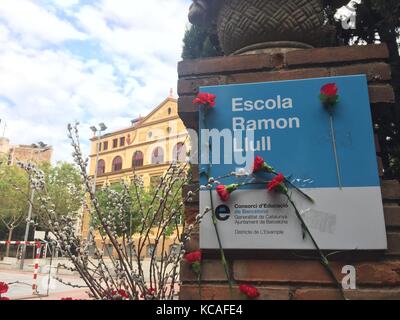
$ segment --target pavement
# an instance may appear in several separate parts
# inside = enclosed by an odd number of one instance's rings
[[[61,262],[69,266],[70,262],[66,259],[59,259],[52,264],[51,275],[49,275],[50,266],[48,261],[42,260],[40,264],[40,272],[37,280],[38,290],[38,295],[33,295],[32,287],[33,283],[33,261],[27,260],[25,266],[24,270],[18,270],[18,263],[11,266],[0,266],[0,282],[5,282],[9,284],[9,291],[4,296],[14,300],[61,300],[62,298],[85,299],[89,299],[88,294],[89,290],[87,287],[77,289],[59,282],[56,278],[60,278],[65,282],[80,286],[85,286],[84,281],[80,278],[78,274],[65,270],[56,268],[57,263]],[[144,270],[148,270],[150,265],[150,261],[144,260],[143,265]],[[146,274],[146,281],[149,281],[149,276]],[[111,264],[107,259],[105,264]],[[179,291],[179,286],[177,286],[176,291]]]
[[[9,289],[8,293],[3,295],[13,300],[58,300],[69,297],[76,299],[88,299],[87,288],[78,289],[74,289],[69,286],[62,284],[51,276],[49,281],[49,275],[39,274],[37,281],[39,295],[33,295],[32,287],[33,281],[33,273],[31,272],[12,270],[0,270],[0,282],[5,282],[9,284]],[[62,280],[77,285],[83,286],[84,282],[78,276],[70,275],[62,275],[64,276],[59,276]]]

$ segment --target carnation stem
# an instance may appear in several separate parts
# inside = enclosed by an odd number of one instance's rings
[[[340,284],[330,266],[327,258],[319,247],[317,243],[311,233],[309,229],[305,223],[302,217],[295,204],[289,195],[286,192],[286,195],[289,201],[293,207],[295,211],[297,217],[300,221],[302,225],[302,227],[307,233],[310,237],[316,249],[319,254],[321,263],[335,283],[335,284],[339,290],[343,299],[347,301],[347,299],[344,293],[342,285]]]
[[[334,155],[335,159],[337,176],[339,185],[339,187],[342,191],[343,188],[341,176],[339,161],[337,150],[336,138],[334,126],[334,120],[333,115],[330,111],[330,116],[329,114],[330,120],[330,127],[332,140]]]
[[[198,275],[198,285],[199,295],[199,299],[202,300],[201,282],[202,280],[202,267],[200,263],[200,267]]]
[[[313,203],[315,202],[313,198],[312,198],[301,190],[301,189],[296,186],[290,181],[285,176],[285,181],[296,190],[301,194],[308,200]]]
[[[228,282],[231,294],[232,294],[233,285],[231,279],[229,269],[223,248],[221,240],[218,229],[217,220],[215,214],[214,204],[212,194],[212,190],[210,190],[210,195],[212,214],[212,219],[215,231],[216,231],[217,241],[218,241],[221,258],[221,259]]]
[[[315,202],[313,198],[312,198],[304,192],[299,188],[293,184],[290,180],[285,177],[285,182],[295,189],[297,191],[308,200],[313,203]],[[275,175],[278,175],[278,173],[276,172],[271,172]]]

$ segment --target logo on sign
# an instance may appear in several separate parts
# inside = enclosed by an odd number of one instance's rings
[[[217,207],[216,210],[215,215],[216,213],[216,218],[220,221],[225,221],[229,220],[231,214],[230,209],[228,206],[224,205],[221,205]]]

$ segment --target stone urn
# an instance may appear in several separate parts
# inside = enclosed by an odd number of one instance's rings
[[[324,46],[331,44],[335,38],[334,27],[324,24],[325,20],[323,9],[322,0],[193,0],[189,15],[189,19],[193,24],[204,27],[211,28],[217,33],[222,49],[226,55],[271,51],[275,48],[286,50]]]

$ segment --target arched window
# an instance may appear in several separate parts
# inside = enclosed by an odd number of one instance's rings
[[[157,148],[153,150],[152,156],[152,160],[151,163],[154,164],[160,164],[164,163],[164,152],[162,148],[161,147],[157,147]]]
[[[173,152],[173,161],[176,162],[185,162],[186,160],[186,147],[184,143],[180,142],[174,147]]]
[[[97,168],[97,174],[100,175],[106,174],[105,173],[105,169],[106,165],[104,160],[99,160]]]
[[[122,164],[123,166],[122,159],[120,156],[116,156],[118,157],[114,158],[112,165],[112,170],[113,172],[117,172],[122,170]]]
[[[138,168],[143,166],[144,164],[144,156],[142,152],[140,151],[136,151],[133,156],[132,163],[132,167],[134,168]]]

